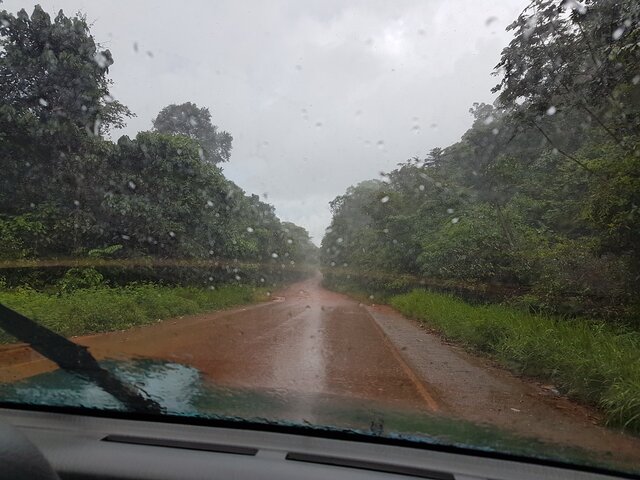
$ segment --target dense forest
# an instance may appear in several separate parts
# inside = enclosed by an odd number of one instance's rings
[[[233,137],[213,124],[209,110],[189,103],[164,107],[153,121],[153,129],[113,141],[108,136],[135,114],[113,97],[108,72],[114,61],[111,53],[96,43],[83,16],[68,17],[61,11],[53,18],[38,5],[30,16],[24,9],[16,14],[0,11],[0,243],[0,286],[45,289],[53,285],[63,291],[106,284],[115,285],[134,281],[206,285],[233,282],[265,284],[292,279],[304,273],[303,263],[314,258],[316,250],[304,228],[279,220],[272,206],[247,193],[224,176],[220,164],[230,161]]]
[[[635,1],[588,0],[582,3],[554,0],[534,0],[508,28],[514,39],[504,49],[495,70],[497,98],[493,104],[475,104],[471,107],[474,122],[458,142],[445,148],[434,148],[422,158],[411,158],[380,179],[365,180],[331,202],[333,217],[322,243],[321,258],[327,286],[374,295],[380,292],[402,292],[421,285],[461,294],[468,298],[507,301],[533,309],[570,315],[588,315],[637,323],[640,300],[640,35],[640,4]]]

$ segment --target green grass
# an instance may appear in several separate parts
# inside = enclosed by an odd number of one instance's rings
[[[513,370],[553,382],[559,389],[573,398],[599,407],[605,414],[609,424],[627,428],[631,432],[640,433],[640,332],[619,329],[589,319],[569,319],[528,313],[514,308],[498,305],[471,305],[452,296],[421,290],[415,290],[409,293],[391,297],[389,303],[401,313],[419,320],[442,333],[446,338],[459,342],[476,351],[488,354]]]
[[[149,284],[110,288],[105,287],[79,290],[70,293],[59,295],[21,289],[0,292],[0,302],[56,332],[66,336],[70,336],[120,330],[156,322],[158,320],[184,315],[227,308],[238,305],[267,300],[266,289],[237,285],[220,286],[215,289],[161,286]],[[16,340],[0,330],[0,343],[10,343]]]

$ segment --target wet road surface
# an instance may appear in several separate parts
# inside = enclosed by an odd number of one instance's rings
[[[204,381],[221,388],[275,392],[287,401],[287,419],[322,424],[328,420],[320,414],[322,402],[345,402],[363,409],[379,406],[402,412],[421,412],[465,420],[479,424],[493,425],[523,436],[615,455],[636,461],[640,459],[640,439],[598,425],[600,419],[594,410],[552,395],[540,385],[518,378],[485,360],[473,356],[433,335],[388,307],[364,305],[346,296],[323,289],[319,275],[277,292],[270,302],[229,310],[178,318],[124,331],[74,338],[75,342],[86,345],[98,359],[126,360],[148,358],[173,362],[194,367],[200,371]],[[13,356],[0,352],[0,382],[9,382],[56,369],[55,365],[24,347],[13,351]]]

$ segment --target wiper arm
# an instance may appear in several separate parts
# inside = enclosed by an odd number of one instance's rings
[[[164,413],[164,408],[132,386],[126,383],[100,365],[86,347],[79,345],[52,331],[32,320],[0,304],[0,327],[20,341],[29,344],[34,350],[55,363],[62,369],[72,373],[95,384],[120,401],[127,407],[134,411],[149,413]]]

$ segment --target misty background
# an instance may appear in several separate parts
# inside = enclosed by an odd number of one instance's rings
[[[213,123],[234,135],[231,162],[221,165],[226,175],[247,191],[274,205],[278,217],[306,227],[318,245],[331,218],[327,203],[351,185],[393,169],[397,163],[456,141],[473,122],[468,110],[474,102],[493,102],[494,96],[490,91],[498,79],[490,75],[511,35],[504,31],[528,3],[524,0],[494,1],[357,1],[353,2],[280,0],[268,2],[194,1],[178,3],[150,1],[42,1],[30,3],[8,0],[2,6],[13,13],[24,7],[29,13],[37,2],[52,14],[62,8],[66,14],[85,13],[96,41],[112,52],[115,62],[108,75],[115,81],[111,93],[137,115],[124,129],[113,132],[113,138],[151,129],[151,121],[165,105],[190,101],[211,110]]]

